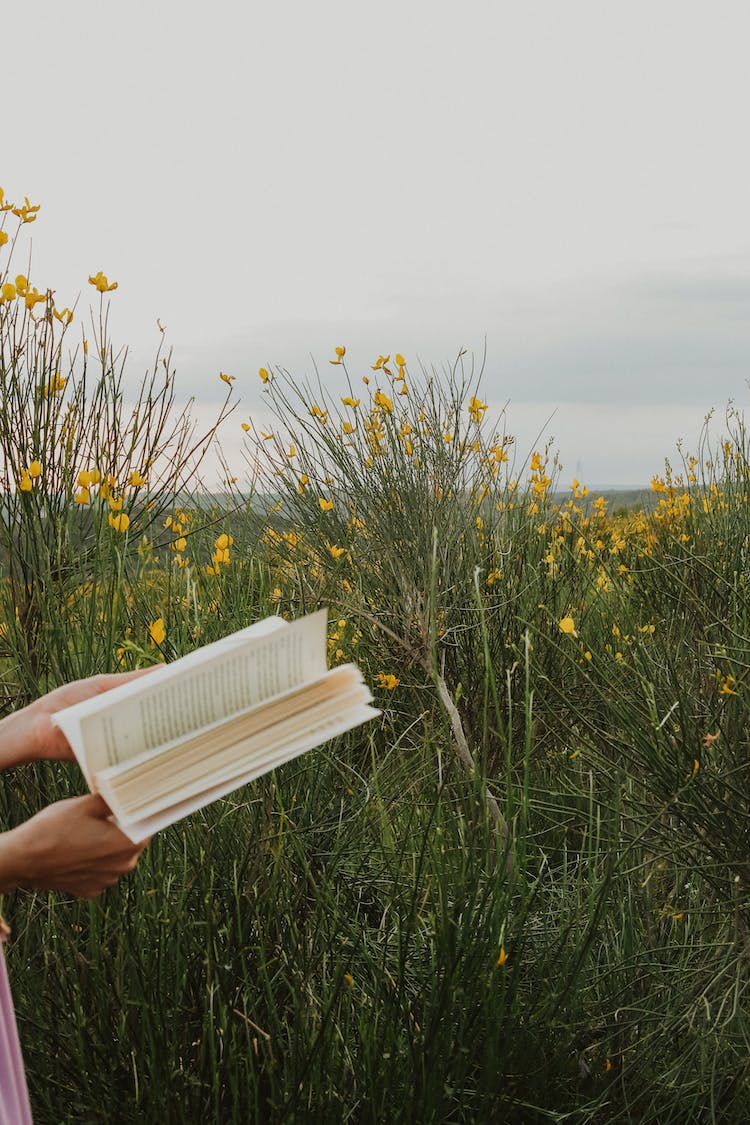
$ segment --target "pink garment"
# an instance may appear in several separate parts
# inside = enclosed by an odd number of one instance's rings
[[[7,938],[7,928],[0,917],[0,1125],[32,1125],[32,1118],[12,999],[1,945]]]

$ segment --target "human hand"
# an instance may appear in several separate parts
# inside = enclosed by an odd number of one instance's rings
[[[62,731],[51,722],[52,715],[65,708],[114,688],[150,672],[163,665],[155,665],[151,667],[128,672],[97,675],[61,686],[23,709],[12,714],[0,721],[0,769],[44,759],[74,760],[74,755]]]
[[[133,870],[148,841],[134,844],[109,820],[110,810],[100,795],[92,794],[54,803],[16,828],[0,835],[0,892],[26,887],[60,891],[84,898],[94,898],[118,881],[121,876]]]

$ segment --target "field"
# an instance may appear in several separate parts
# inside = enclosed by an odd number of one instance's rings
[[[275,426],[263,433],[230,411],[236,395],[231,376],[217,429],[197,434],[178,399],[167,353],[133,393],[125,394],[124,358],[107,338],[108,278],[90,278],[99,300],[89,329],[11,268],[11,252],[36,212],[28,204],[5,212],[19,222],[0,252],[0,655],[2,703],[7,712],[68,679],[170,659],[274,612],[290,617],[328,605],[330,662],[357,660],[384,713],[381,721],[328,745],[156,837],[133,875],[101,899],[85,902],[21,891],[2,904],[14,930],[8,955],[36,1122],[506,1122],[634,1123],[745,1122],[749,1113],[750,769],[748,742],[750,448],[741,417],[728,413],[725,439],[712,449],[707,436],[653,476],[649,503],[625,509],[563,478],[552,450],[519,451],[504,424],[489,426],[480,375],[465,355],[441,373],[413,369],[400,354],[353,360],[338,346],[314,383],[269,366],[258,373]],[[0,794],[2,825],[9,828],[49,801],[83,790],[76,768],[48,764],[5,774]],[[209,497],[200,482],[200,460],[225,425],[246,430],[246,461],[226,468],[225,492]]]

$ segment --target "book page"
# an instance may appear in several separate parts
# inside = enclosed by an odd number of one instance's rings
[[[113,817],[120,830],[135,843],[139,843],[186,816],[229,794],[284,763],[349,730],[378,716],[381,712],[367,705],[360,705],[346,713],[335,717],[306,732],[304,736],[275,753],[272,760],[264,760],[262,764],[257,763],[244,774],[222,782],[188,799],[183,800],[156,814],[131,823],[123,823]]]
[[[275,617],[196,651],[153,674],[58,713],[55,720],[67,736],[91,786],[94,773],[202,729],[326,672],[326,613],[325,609],[289,624]]]
[[[267,757],[298,741],[321,724],[373,700],[355,665],[344,665],[330,671],[321,679],[282,695],[274,701],[242,713],[203,734],[194,736],[167,749],[150,753],[97,773],[95,779],[98,788],[120,821],[131,822],[153,814],[233,777],[246,774],[257,765],[262,766]]]

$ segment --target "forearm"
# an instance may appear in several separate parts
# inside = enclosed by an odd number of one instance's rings
[[[18,841],[14,830],[0,833],[0,894],[7,893],[16,889],[20,886],[23,880],[21,857],[18,852]]]
[[[42,726],[51,726],[49,716],[41,712],[35,704],[31,705],[0,720],[0,770],[30,763],[41,758],[40,748],[43,735]]]

